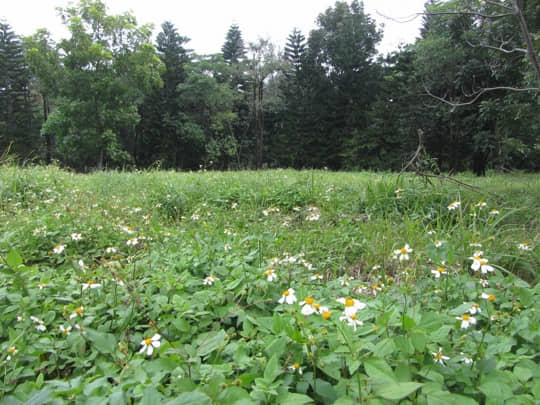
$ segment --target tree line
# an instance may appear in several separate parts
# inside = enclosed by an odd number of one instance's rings
[[[0,150],[22,159],[63,165],[82,171],[107,168],[139,168],[156,167],[181,170],[262,168],[266,167],[327,168],[337,170],[399,170],[418,146],[418,133],[422,133],[422,162],[433,170],[452,171],[472,170],[481,175],[487,170],[540,169],[540,72],[538,65],[540,3],[530,0],[504,0],[480,2],[471,0],[427,1],[420,35],[415,42],[387,55],[378,55],[376,48],[384,33],[365,12],[362,1],[339,1],[318,16],[316,28],[307,34],[293,29],[282,52],[266,38],[245,44],[240,26],[233,24],[227,32],[220,53],[200,56],[188,48],[189,40],[170,22],[164,22],[153,43],[151,25],[139,25],[132,14],[110,15],[101,0],[83,0],[58,11],[69,32],[69,37],[55,43],[46,28],[21,39],[7,23],[0,23]]]

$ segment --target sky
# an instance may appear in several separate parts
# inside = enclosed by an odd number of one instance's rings
[[[219,53],[231,24],[237,24],[240,28],[245,43],[253,42],[260,38],[268,38],[282,49],[288,36],[294,28],[299,28],[307,38],[311,30],[316,28],[316,17],[335,4],[335,0],[105,0],[110,14],[118,14],[128,11],[136,16],[138,24],[151,23],[155,25],[154,36],[160,31],[160,25],[165,21],[170,21],[177,27],[178,33],[191,39],[186,46],[199,54]],[[386,53],[397,49],[399,44],[413,42],[418,34],[421,23],[421,17],[413,18],[415,13],[422,13],[425,0],[364,0],[365,11],[375,20],[378,25],[384,24],[384,37],[378,48],[379,52]],[[38,28],[47,28],[57,41],[68,36],[56,12],[56,7],[64,7],[69,4],[69,0],[4,0],[0,10],[0,20],[9,24],[18,35],[24,36],[33,34]],[[410,22],[401,23],[393,20]]]

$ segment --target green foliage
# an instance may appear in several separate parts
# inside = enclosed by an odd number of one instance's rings
[[[2,403],[72,402],[349,404],[358,403],[437,403],[539,402],[540,371],[536,359],[539,340],[538,231],[539,181],[532,175],[491,175],[479,180],[469,175],[459,178],[485,190],[486,196],[448,184],[428,185],[408,175],[287,171],[183,173],[150,171],[134,173],[99,172],[92,175],[77,175],[54,168],[4,166],[0,170],[0,329],[3,376],[0,389]]]

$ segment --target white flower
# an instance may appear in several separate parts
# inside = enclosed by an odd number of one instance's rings
[[[79,261],[78,259],[78,264],[79,266],[83,271],[87,269],[87,267],[84,263],[82,259],[80,259]]]
[[[61,254],[64,250],[66,246],[64,245],[56,245],[53,249],[53,253],[57,254]]]
[[[482,244],[478,242],[473,242],[468,244],[470,245],[468,246],[472,247],[476,247],[481,248],[482,246]]]
[[[456,319],[461,321],[461,327],[462,329],[466,329],[471,325],[472,325],[476,324],[477,320],[473,317],[468,314],[464,314],[460,317],[456,317]]]
[[[161,343],[160,342],[161,337],[159,334],[155,334],[154,336],[143,339],[139,353],[145,353],[145,351],[148,356],[151,356],[153,352],[154,348],[159,348]]]
[[[138,238],[131,238],[125,243],[129,246],[135,246],[137,245],[139,241],[138,242]]]
[[[463,361],[465,364],[469,365],[473,363],[474,362],[473,358],[469,355],[464,354],[466,353],[460,352],[460,355],[465,356],[459,361]]]
[[[14,346],[7,348],[7,352],[9,353],[6,358],[6,361],[10,361],[13,355],[15,355],[18,351]]]
[[[398,258],[399,256],[399,261],[408,261],[409,259],[409,253],[410,253],[414,250],[407,244],[406,243],[404,247],[400,249],[394,250],[394,258]]]
[[[434,243],[437,248],[442,246],[443,243],[439,240],[435,240]]]
[[[480,202],[479,200],[479,202],[475,204],[475,207],[483,208],[487,206],[487,203],[481,200]]]
[[[444,356],[442,352],[442,348],[439,348],[438,352],[432,352],[432,354],[434,358],[435,363],[438,363],[444,366],[444,361],[446,361],[450,359],[448,356]]]
[[[489,286],[489,282],[488,281],[484,279],[480,279],[479,282],[479,283],[482,287],[487,288]]]
[[[344,315],[343,315],[338,319],[341,321],[347,321],[348,326],[352,327],[355,332],[357,327],[358,326],[362,326],[363,322],[357,319],[357,317],[356,313],[350,314],[350,315],[345,312],[347,311],[344,311]]]
[[[299,363],[294,363],[294,364],[288,367],[288,371],[289,370],[293,372],[297,372],[301,375],[303,372],[301,367]]]
[[[230,244],[228,243],[227,242],[224,246],[224,250],[226,251],[230,251],[232,248]]]
[[[481,296],[482,299],[485,299],[492,302],[495,301],[496,298],[495,295],[492,294],[482,293]]]
[[[84,307],[82,306],[75,308],[73,313],[68,317],[71,319],[72,319],[78,316],[82,316],[82,315],[84,311]]]
[[[71,239],[74,241],[78,241],[82,239],[82,234],[80,233],[72,233],[71,235]]]
[[[211,285],[217,280],[219,280],[220,279],[213,275],[211,275],[207,277],[203,280],[203,285]]]
[[[474,260],[471,266],[471,269],[475,271],[481,270],[482,274],[485,274],[489,272],[493,272],[494,270],[492,266],[488,265],[488,260],[482,257],[483,252],[479,251],[474,253],[476,254],[468,259]]]
[[[440,278],[442,274],[447,274],[447,272],[445,268],[443,267],[437,267],[437,269],[435,270],[431,270],[431,272],[435,277],[436,278]]]
[[[121,226],[122,231],[124,231],[124,232],[129,234],[133,234],[135,232],[130,228],[132,227],[126,226]]]
[[[299,304],[303,306],[301,310],[301,313],[306,316],[308,316],[312,314],[317,312],[320,307],[320,305],[316,304],[314,298],[312,297],[306,297],[304,301],[300,302]]]
[[[530,245],[526,242],[522,243],[521,242],[518,246],[518,249],[526,251],[531,251],[532,249],[531,245]]]
[[[238,205],[238,204],[237,202],[233,202],[231,205],[231,209],[236,209]]]
[[[495,216],[500,214],[499,210],[495,209],[492,209],[489,213],[490,215]]]
[[[437,232],[434,230],[430,230],[426,233],[429,235],[430,235],[430,236],[435,234]]]
[[[340,280],[340,285],[343,286],[349,286],[349,282],[355,279],[353,278],[355,277],[346,277]]]
[[[101,284],[93,282],[94,281],[90,280],[86,282],[88,283],[82,283],[82,287],[83,291],[89,288],[92,289],[98,288],[101,287]]]
[[[461,202],[456,200],[456,201],[453,202],[449,204],[447,208],[449,209],[447,210],[456,210],[461,204]]]
[[[60,325],[59,328],[60,332],[65,335],[68,336],[72,328],[71,326],[65,327],[62,325]]]
[[[322,280],[323,278],[323,276],[321,274],[317,273],[310,277],[311,280]]]
[[[359,310],[363,310],[366,306],[367,305],[353,298],[347,297],[349,298],[338,298],[336,301],[346,306],[345,307],[344,314],[349,317],[350,317],[355,314]]]
[[[309,213],[306,217],[306,220],[309,221],[317,221],[319,220],[321,216],[320,213],[316,212],[311,212],[313,213]]]
[[[30,319],[38,325],[35,326],[37,330],[42,332],[46,331],[46,328],[43,321],[38,318],[34,316],[30,316]]]
[[[471,315],[475,315],[477,313],[481,313],[482,311],[478,303],[473,303],[469,310],[468,310]]]
[[[199,220],[200,217],[199,214],[195,213],[194,212],[191,216],[191,220],[195,221]]]
[[[282,295],[280,299],[279,298],[278,303],[283,304],[285,301],[288,305],[292,305],[295,301],[296,303],[297,299],[295,295],[295,290],[291,288],[285,290]]]
[[[106,253],[111,254],[113,254],[117,252],[116,248],[114,247],[109,247],[105,249]]]
[[[272,267],[269,266],[265,272],[262,274],[268,279],[266,280],[271,282],[277,279],[277,275]]]

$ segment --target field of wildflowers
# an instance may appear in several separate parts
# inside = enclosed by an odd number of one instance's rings
[[[540,181],[537,176],[523,174],[491,175],[481,179],[463,175],[458,179],[475,186],[476,190],[448,183],[427,184],[417,177],[388,174],[282,170],[253,172],[210,172],[188,173],[160,172],[73,174],[54,167],[0,167],[0,359],[1,365],[0,402],[4,404],[78,403],[91,404],[336,404],[536,404],[540,402],[540,288],[538,283],[540,226]]]

